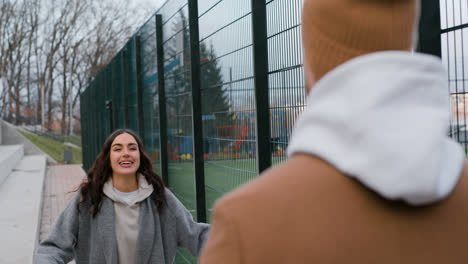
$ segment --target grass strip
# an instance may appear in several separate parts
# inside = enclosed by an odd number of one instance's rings
[[[58,162],[63,164],[63,156],[65,150],[72,150],[72,160],[71,164],[82,164],[82,150],[77,148],[72,148],[65,146],[62,142],[54,140],[48,137],[40,136],[19,130],[18,131],[39,148],[50,156]]]

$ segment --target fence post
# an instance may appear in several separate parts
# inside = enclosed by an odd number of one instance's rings
[[[202,127],[201,90],[200,67],[199,29],[198,20],[198,0],[188,0],[189,15],[190,55],[192,98],[193,147],[194,155],[195,182],[196,204],[197,222],[206,222],[206,206],[205,193],[204,170]]]
[[[80,100],[80,107],[81,127],[81,140],[82,152],[82,156],[83,168],[86,172],[89,168],[87,160],[88,156],[89,156],[87,152],[87,138],[86,134],[87,128],[87,112],[86,114],[85,109],[86,105],[85,104],[84,93],[86,90],[79,94]]]
[[[93,147],[93,155],[91,156],[91,160],[94,160],[97,156],[99,152],[99,148],[98,131],[97,127],[98,119],[97,121],[98,115],[97,116],[98,110],[98,103],[94,103],[92,109],[92,123],[91,127],[93,143],[92,145]],[[91,97],[89,98],[93,98],[95,100],[98,98],[97,93],[97,81],[93,81],[91,87]]]
[[[124,49],[122,52],[122,58],[121,71],[123,78],[122,77],[123,91],[124,112],[124,123],[123,127],[127,129],[129,125],[128,114],[128,75],[127,71],[128,67],[128,58],[127,51]]]
[[[138,126],[140,137],[143,141],[144,146],[145,145],[147,144],[145,136],[144,112],[143,105],[143,86],[142,81],[143,77],[142,74],[141,51],[141,38],[140,36],[136,36],[135,41],[135,45],[136,53],[135,51],[136,61],[136,77],[137,93],[138,115]]]
[[[109,134],[113,132],[114,128],[113,119],[113,109],[112,105],[113,99],[113,91],[112,86],[113,88],[112,70],[112,66],[110,63],[106,68],[106,99],[105,104],[107,111],[108,120]]]
[[[113,131],[118,128],[120,127],[118,112],[119,105],[118,104],[118,93],[119,91],[117,87],[117,78],[118,74],[117,69],[116,62],[112,61],[111,63],[112,81],[112,100],[113,104],[112,111],[113,122],[112,125],[113,125],[111,130]]]
[[[269,102],[268,79],[268,57],[266,13],[266,6],[265,1],[251,0],[252,10],[253,50],[254,74],[254,80],[256,108],[257,152],[257,166],[259,175],[263,171],[271,166],[271,144]]]
[[[439,0],[425,0],[421,2],[421,8],[420,10],[421,14],[419,24],[418,42],[417,49],[418,52],[429,54],[436,56],[441,57],[441,35],[440,12],[440,7]]]
[[[160,142],[160,159],[161,171],[162,177],[166,185],[169,185],[168,168],[167,138],[167,115],[166,111],[165,88],[164,59],[163,40],[163,36],[162,15],[155,15],[156,22],[156,31],[157,67],[158,89],[159,116]]]
[[[103,145],[106,132],[105,131],[104,118],[104,114],[105,108],[101,107],[104,105],[105,101],[105,87],[104,85],[105,81],[103,71],[102,71],[100,72],[99,72],[96,79],[97,79],[97,96],[96,98],[99,106],[96,113],[97,115],[97,124],[96,129],[97,127],[98,145],[97,144],[99,150],[101,145]]]

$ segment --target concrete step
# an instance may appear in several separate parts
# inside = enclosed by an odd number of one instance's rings
[[[24,147],[24,155],[46,155],[49,163],[58,163],[45,153],[20,133],[19,133],[14,125],[10,124],[3,120],[0,120],[1,129],[3,130],[2,135],[2,143],[0,144],[7,145],[15,145],[22,144]]]
[[[9,145],[5,146],[0,146],[0,187],[7,177],[12,171],[14,167],[18,164],[23,157],[24,155],[24,149],[23,145]]]
[[[0,187],[0,263],[5,264],[28,264],[32,263],[39,232],[39,220],[41,211],[43,186],[46,167],[46,157],[43,155],[33,155],[29,156],[24,156]]]

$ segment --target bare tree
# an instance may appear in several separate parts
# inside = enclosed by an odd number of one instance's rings
[[[3,118],[6,118],[9,113],[8,112],[11,100],[10,98],[11,92],[8,70],[8,61],[10,58],[9,54],[11,51],[12,45],[10,45],[10,35],[12,32],[11,28],[13,23],[14,23],[13,19],[15,11],[15,7],[14,3],[7,1],[2,0],[0,8],[0,75],[2,78],[2,91],[0,97],[2,104],[1,111]]]
[[[0,68],[1,74],[5,79],[2,95],[3,107],[3,115],[9,120],[19,124],[21,116],[21,92],[23,80],[22,77],[23,70],[26,60],[25,48],[27,43],[27,36],[29,28],[26,17],[28,11],[26,5],[18,2],[11,3],[3,0],[1,10],[1,45],[1,53]]]
[[[72,110],[76,107],[79,99],[79,95],[83,90],[102,69],[107,65],[136,29],[143,21],[147,17],[152,13],[152,10],[143,9],[137,6],[130,6],[128,1],[117,1],[106,0],[100,1],[92,2],[87,20],[93,22],[89,24],[89,30],[87,34],[88,37],[84,40],[84,49],[81,49],[81,55],[84,56],[75,72],[74,85],[76,89],[72,101]]]
[[[34,113],[31,100],[32,100],[32,80],[31,75],[32,65],[32,54],[33,56],[32,50],[34,43],[37,39],[37,32],[39,24],[39,5],[38,0],[32,0],[26,5],[29,11],[27,15],[28,22],[29,28],[28,36],[27,49],[26,76],[27,103],[25,112],[26,112],[29,119],[27,123],[32,123],[31,117]]]
[[[85,13],[87,3],[83,1],[66,0],[59,6],[57,6],[57,1],[53,1],[49,2],[50,6],[48,10],[51,10],[51,23],[45,23],[44,30],[47,37],[44,42],[45,52],[45,61],[44,68],[41,73],[41,84],[44,90],[44,95],[47,94],[47,103],[48,107],[47,114],[47,121],[49,129],[50,125],[53,121],[53,107],[54,83],[57,77],[57,65],[60,59],[58,52],[72,33],[77,32],[73,29],[78,25],[78,18]]]
[[[97,73],[101,71],[124,44],[134,31],[152,11],[136,6],[129,6],[129,1],[96,0],[66,0],[62,1],[48,0],[0,0],[0,77],[3,85],[0,94],[0,116],[19,123],[24,116],[29,117],[28,122],[32,122],[31,114],[36,113],[35,122],[40,121],[47,130],[53,122],[59,118],[62,133],[69,132],[66,128],[73,118],[73,113],[79,102],[79,95]],[[54,113],[62,113],[55,117]]]

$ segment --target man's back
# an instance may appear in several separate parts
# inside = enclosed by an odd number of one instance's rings
[[[200,262],[206,264],[217,263],[222,259],[224,263],[397,263],[466,263],[468,259],[468,252],[465,248],[468,243],[468,213],[464,208],[468,203],[468,192],[467,169],[465,169],[453,193],[446,199],[430,206],[422,207],[410,207],[403,203],[384,200],[346,175],[342,174],[327,163],[313,156],[296,155],[289,161],[266,172],[254,182],[235,191],[221,200],[214,210],[212,235],[208,241]]]

